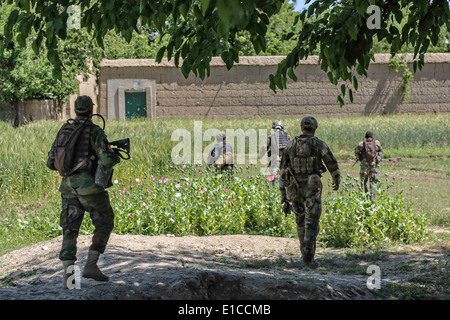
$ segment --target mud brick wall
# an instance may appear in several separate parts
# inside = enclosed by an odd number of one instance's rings
[[[305,115],[328,116],[353,116],[395,113],[437,112],[444,113],[450,112],[450,53],[431,53],[425,55],[425,64],[422,70],[415,73],[410,85],[410,97],[407,103],[403,103],[402,88],[403,83],[402,70],[396,72],[389,67],[390,54],[377,54],[368,71],[368,77],[358,76],[359,90],[354,93],[354,100],[351,104],[346,96],[346,105],[341,109],[336,101],[340,89],[329,82],[327,75],[318,66],[318,57],[314,56],[300,62],[294,73],[298,76],[297,82],[288,81],[287,90],[278,90],[276,94],[269,88],[268,81],[269,75],[276,72],[277,64],[284,58],[279,56],[263,57],[240,57],[240,62],[228,71],[220,58],[212,58],[210,76],[203,81],[191,74],[188,79],[184,78],[180,69],[175,67],[172,61],[163,60],[159,65],[152,59],[133,60],[103,60],[100,65],[98,105],[100,114],[108,116],[108,91],[108,80],[113,79],[117,80],[126,79],[130,84],[130,79],[141,80],[151,80],[155,82],[156,102],[152,108],[156,118],[183,117],[215,117],[232,118],[301,116]],[[408,66],[412,69],[412,55],[407,55]]]

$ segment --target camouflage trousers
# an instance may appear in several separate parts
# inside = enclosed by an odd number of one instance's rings
[[[300,249],[304,262],[313,262],[316,248],[316,241],[319,231],[319,222],[321,214],[321,204],[322,184],[318,175],[313,175],[309,177],[308,181],[299,181],[299,185],[300,189],[293,203],[293,210],[296,216],[297,231],[300,243]]]
[[[378,178],[378,165],[374,164],[369,164],[369,163],[364,161],[362,162],[361,163],[360,172],[361,186],[367,194],[369,191],[367,184],[369,182],[370,193],[369,197],[371,201],[375,201],[376,193]]]
[[[100,193],[88,195],[78,195],[75,188],[72,193],[62,192],[62,210],[60,218],[60,225],[63,229],[63,236],[62,247],[59,256],[60,260],[76,260],[77,246],[77,239],[85,211],[89,212],[92,222],[95,228],[90,249],[103,253],[105,249],[114,225],[114,215],[113,210],[110,204],[108,193],[104,191]]]

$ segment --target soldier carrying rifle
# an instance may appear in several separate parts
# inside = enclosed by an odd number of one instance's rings
[[[60,218],[60,224],[63,229],[63,237],[62,246],[59,256],[64,268],[63,287],[68,288],[68,280],[70,276],[66,269],[75,264],[77,249],[77,239],[85,211],[89,212],[95,228],[85,267],[83,271],[83,277],[91,278],[97,281],[109,281],[108,277],[101,272],[97,265],[100,254],[104,253],[108,241],[114,225],[114,213],[110,203],[108,193],[105,189],[106,183],[101,186],[94,182],[99,181],[107,181],[111,179],[112,167],[120,162],[119,156],[111,147],[103,130],[98,126],[92,123],[93,103],[89,96],[79,96],[75,103],[76,118],[70,120],[61,127],[48,155],[47,167],[52,170],[57,170],[63,178],[59,188],[62,198],[62,210]],[[103,174],[110,176],[98,177]]]

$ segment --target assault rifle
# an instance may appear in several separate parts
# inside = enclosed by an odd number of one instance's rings
[[[100,160],[97,164],[97,168],[95,174],[95,184],[99,186],[104,188],[108,188],[113,185],[112,180],[114,169],[112,168],[106,168]],[[109,141],[109,145],[116,148],[111,148],[116,155],[124,160],[130,160],[130,139],[128,138],[127,138],[110,142]],[[95,114],[90,117],[96,116],[100,118],[103,122],[103,129],[104,131],[106,123],[102,115]]]
[[[97,165],[97,169],[95,175],[95,184],[104,188],[108,188],[113,185],[112,180],[114,169],[105,167],[100,160]],[[119,140],[108,143],[116,148],[111,148],[116,155],[125,160],[130,160],[130,142],[129,138]]]
[[[125,138],[125,139],[118,140],[111,142],[110,141],[110,145],[116,147],[111,149],[121,158],[125,160],[129,160],[130,158],[130,140],[129,138]],[[123,155],[124,153],[125,155],[125,156]]]

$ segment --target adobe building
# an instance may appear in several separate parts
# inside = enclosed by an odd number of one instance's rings
[[[306,114],[318,116],[353,116],[396,113],[434,112],[445,113],[450,112],[450,53],[431,53],[425,55],[425,64],[421,71],[416,72],[410,84],[410,97],[406,103],[403,102],[402,88],[403,84],[402,71],[396,72],[389,67],[390,54],[375,54],[375,61],[371,61],[367,78],[358,74],[359,89],[354,94],[354,100],[351,104],[346,95],[345,104],[341,109],[336,101],[341,88],[330,83],[326,73],[319,68],[317,55],[301,61],[295,71],[297,82],[288,80],[287,90],[278,90],[275,94],[269,87],[268,81],[269,75],[275,73],[278,64],[285,57],[271,56],[241,57],[231,70],[227,70],[221,58],[213,58],[210,65],[210,76],[203,81],[192,74],[186,79],[172,61],[165,59],[159,64],[152,59],[102,60],[99,65],[98,112],[107,118],[124,120],[130,117],[144,117],[149,119],[177,117],[196,117],[233,118],[302,116]],[[407,61],[412,71],[412,54],[407,54]]]

